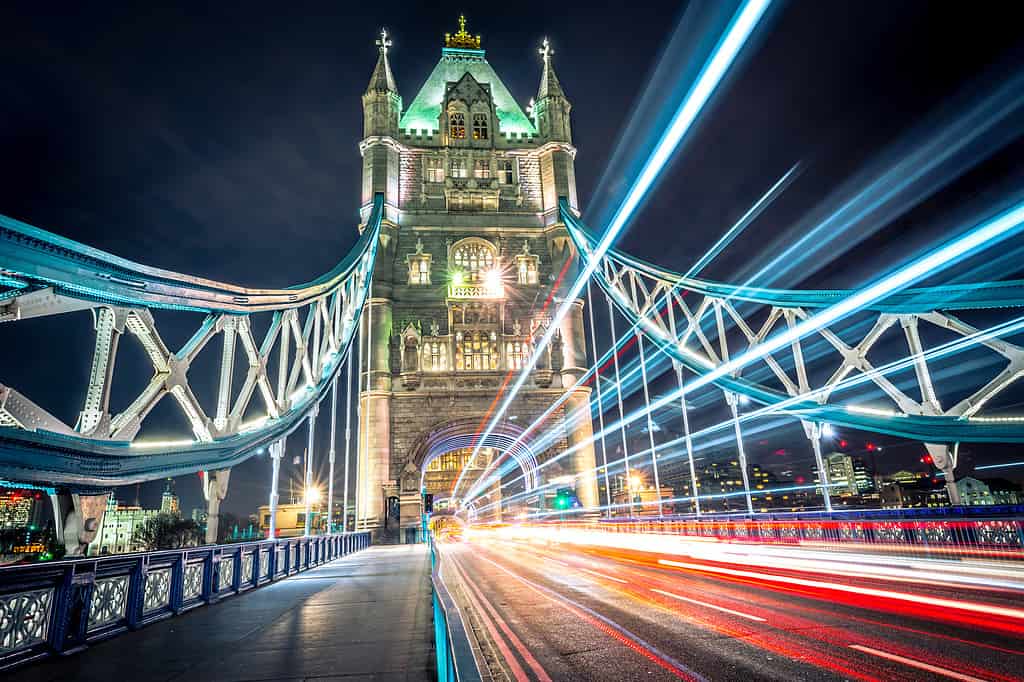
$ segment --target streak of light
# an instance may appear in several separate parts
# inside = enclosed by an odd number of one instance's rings
[[[714,573],[769,582],[780,583],[879,598],[958,611],[965,611],[990,616],[994,615],[1016,620],[1024,620],[1024,610],[979,603],[957,600],[837,583],[737,569],[664,559],[658,559],[659,564],[693,571]]]
[[[586,265],[576,278],[530,357],[524,364],[518,377],[491,419],[473,452],[475,459],[481,446],[496,424],[501,419],[528,378],[586,284],[617,237],[629,220],[669,159],[698,116],[770,5],[772,0],[745,0],[739,9],[670,122],[605,231],[600,241],[587,259]]]
[[[850,644],[849,648],[883,658],[894,662],[898,662],[912,667],[941,675],[964,682],[987,682],[979,678],[967,675],[945,668],[933,665],[925,662],[912,659],[858,644]]]
[[[670,592],[658,589],[651,588],[651,591],[671,598],[701,606],[755,621],[762,622],[767,622],[766,618],[738,611],[706,602],[690,598]]]
[[[1019,461],[1017,462],[1012,462],[1003,464],[999,464],[980,466],[975,467],[976,470],[983,470],[999,468],[1006,468],[1011,467],[1024,466],[1024,461]]]

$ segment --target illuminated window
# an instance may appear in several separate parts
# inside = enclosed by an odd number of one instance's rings
[[[444,170],[443,159],[440,157],[427,157],[425,166],[426,182],[433,183],[442,183],[444,180]]]
[[[499,160],[497,163],[497,168],[498,178],[501,184],[508,185],[514,184],[515,179],[515,175],[514,171],[515,167],[515,162],[512,160]]]
[[[456,369],[468,371],[486,371],[498,369],[499,353],[495,332],[475,332],[459,332],[456,336]]]
[[[483,468],[492,456],[490,448],[481,448],[476,460],[472,462],[473,448],[464,448],[442,454],[431,460],[426,467],[426,472],[458,472],[465,468]]]
[[[431,268],[431,254],[424,252],[424,246],[421,239],[417,239],[416,248],[415,252],[407,255],[406,260],[409,272],[408,281],[409,285],[429,285],[431,282],[430,274]]]
[[[455,178],[466,178],[467,174],[466,161],[463,159],[452,159],[450,165],[450,177]]]
[[[489,160],[485,159],[479,159],[475,161],[474,168],[474,176],[478,179],[488,179],[491,177],[491,173]]]
[[[449,117],[449,133],[452,139],[465,139],[466,135],[466,127],[465,114],[461,112],[452,112]]]
[[[421,351],[422,355],[422,361],[421,365],[425,371],[443,371],[447,370],[447,354],[444,342],[435,340],[425,342],[422,347]]]
[[[506,343],[506,354],[508,366],[507,368],[517,370],[521,369],[530,355],[530,346],[527,341],[510,341]]]
[[[474,283],[486,281],[486,273],[494,268],[496,260],[496,251],[493,245],[481,239],[475,239],[471,238],[457,243],[453,248],[451,255],[452,265],[462,273],[467,283]]]
[[[472,125],[473,140],[484,140],[488,139],[488,127],[486,114],[478,113],[473,115]]]

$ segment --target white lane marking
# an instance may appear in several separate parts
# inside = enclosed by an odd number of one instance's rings
[[[654,592],[672,598],[702,606],[741,617],[760,622],[767,622],[767,619],[754,615],[741,612],[724,607],[694,599],[673,593],[653,588],[649,588]]]
[[[918,669],[927,671],[965,682],[986,682],[984,679],[963,674],[955,671],[887,652],[856,644],[849,644],[849,648],[873,655],[892,661],[901,663]]]
[[[618,578],[610,576],[589,569],[583,568],[578,569],[587,573],[604,579],[613,581],[624,584],[628,584],[628,581]]]
[[[939,607],[1018,619],[1024,619],[1024,610],[1002,607],[986,604],[931,597],[921,595],[819,581],[715,566],[660,559],[658,564],[705,572],[710,572],[769,581],[831,590],[884,598]]]

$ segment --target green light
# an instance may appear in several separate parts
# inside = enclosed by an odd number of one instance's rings
[[[464,284],[465,278],[464,274],[461,270],[457,270],[452,273],[451,278],[453,286],[461,286]]]

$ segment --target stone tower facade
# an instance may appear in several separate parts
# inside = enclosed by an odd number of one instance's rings
[[[578,388],[538,432],[521,439],[522,431],[585,372],[587,365],[582,300],[577,300],[555,338],[476,462],[467,460],[476,434],[485,426],[502,385],[513,380],[547,326],[561,290],[567,289],[577,272],[576,254],[558,212],[559,196],[577,207],[569,102],[554,71],[546,40],[540,86],[529,115],[521,108],[486,59],[478,37],[467,34],[462,17],[459,31],[446,37],[440,60],[409,105],[405,108],[389,64],[389,40],[385,32],[378,41],[378,59],[364,98],[362,215],[366,221],[375,193],[384,194],[385,212],[372,287],[361,330],[368,349],[361,366],[359,463],[357,485],[357,525],[369,529],[419,527],[424,486],[442,505],[463,465],[480,471],[492,457],[504,457],[524,470],[592,437],[588,388]],[[589,471],[573,483],[582,505],[598,505],[593,444],[588,444],[547,469],[543,478]],[[527,489],[535,477],[530,471],[519,485]],[[511,456],[501,448],[520,439]],[[499,500],[498,486],[492,486],[491,500]],[[509,479],[524,473],[512,469]]]

